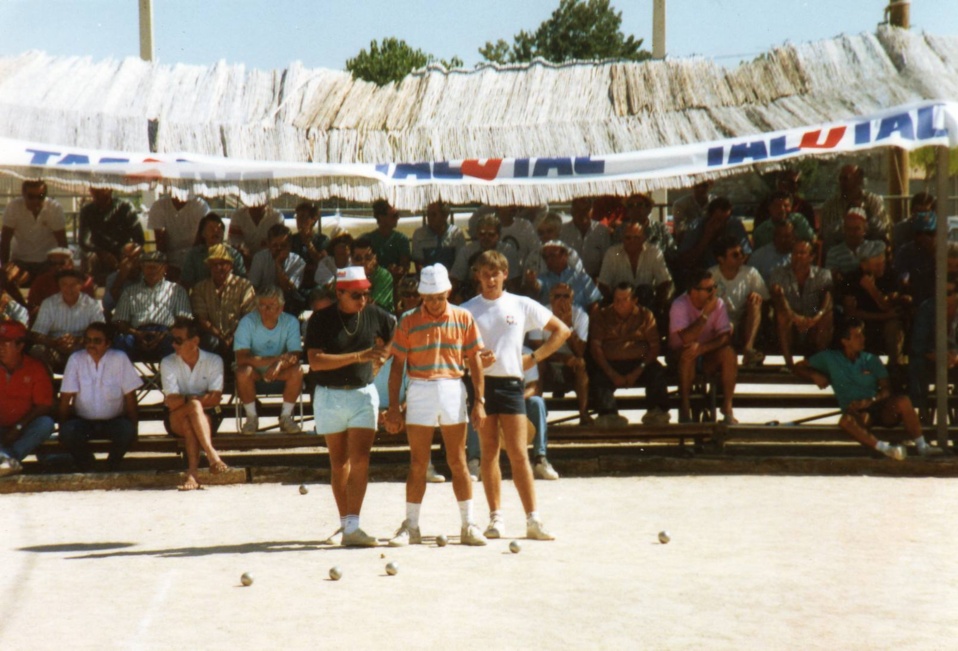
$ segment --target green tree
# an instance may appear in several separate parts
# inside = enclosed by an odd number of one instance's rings
[[[371,42],[368,50],[363,49],[353,58],[347,60],[346,68],[354,77],[375,83],[382,86],[392,82],[398,82],[414,70],[422,68],[431,63],[438,62],[448,68],[463,67],[463,61],[455,56],[448,60],[438,60],[431,55],[410,46],[404,40],[390,37],[383,39],[381,45],[375,40]]]
[[[523,30],[514,36],[512,46],[502,38],[495,42],[488,42],[478,50],[485,60],[497,63],[527,62],[538,56],[555,64],[574,59],[585,60],[608,59],[639,61],[651,58],[651,52],[641,49],[643,41],[631,35],[625,36],[621,31],[622,14],[612,7],[609,0],[560,0],[559,6],[552,14],[550,18],[542,23],[533,34]]]

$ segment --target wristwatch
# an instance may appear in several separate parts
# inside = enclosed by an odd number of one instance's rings
[[[478,397],[478,402],[484,405],[485,405],[486,401],[483,395],[482,397]]]

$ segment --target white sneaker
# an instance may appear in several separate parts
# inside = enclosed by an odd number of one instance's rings
[[[535,478],[545,480],[557,480],[559,476],[558,472],[554,469],[548,460],[543,456],[534,466],[533,470]]]
[[[297,424],[292,415],[281,416],[279,419],[279,428],[282,433],[287,434],[297,434],[302,433],[302,428]]]
[[[554,540],[555,538],[552,534],[545,529],[541,521],[536,519],[531,519],[527,521],[527,538],[535,540],[548,541]]]
[[[486,538],[482,533],[477,525],[473,524],[470,524],[461,528],[460,540],[461,544],[471,546],[483,546],[487,544]]]
[[[485,538],[492,539],[497,539],[502,538],[504,531],[504,521],[500,516],[496,515],[497,516],[492,516],[490,522],[485,531]]]
[[[467,462],[468,469],[471,479],[475,482],[481,481],[480,460],[478,459],[472,459]]]
[[[240,433],[246,435],[255,435],[258,431],[258,415],[250,417],[248,416],[242,426]]]
[[[388,541],[388,546],[393,547],[400,547],[412,544],[421,544],[422,539],[420,529],[411,527],[408,520],[404,520],[400,527],[397,531],[393,538]]]
[[[6,456],[4,455],[0,460],[0,477],[12,475],[22,472],[22,466],[18,460],[12,457]]]
[[[882,453],[896,461],[904,461],[907,457],[907,453],[906,448],[902,445],[891,445]]]
[[[356,530],[348,534],[344,532],[341,541],[341,545],[347,547],[374,547],[378,546],[378,542],[376,538],[367,534],[361,529],[356,529]]]
[[[426,477],[426,481],[430,483],[442,483],[446,481],[445,476],[437,473],[432,463],[430,462],[427,469]]]

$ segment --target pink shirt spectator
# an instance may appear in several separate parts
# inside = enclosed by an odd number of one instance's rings
[[[676,299],[672,304],[670,311],[669,335],[668,342],[669,348],[676,350],[682,348],[682,341],[679,333],[688,327],[701,315],[702,311],[694,308],[687,292]],[[710,315],[700,334],[698,342],[703,343],[731,330],[727,309],[723,301],[720,297],[717,301],[718,306]]]

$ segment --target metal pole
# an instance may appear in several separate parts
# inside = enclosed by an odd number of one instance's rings
[[[154,57],[153,40],[153,13],[152,0],[139,0],[139,22],[140,44],[140,57],[145,61],[152,61]]]
[[[663,59],[666,55],[666,0],[654,0],[653,11],[653,32],[652,53],[654,58],[659,59]]]
[[[890,148],[888,155],[888,194],[893,197],[910,196],[910,169],[909,154],[906,150],[899,148]],[[896,0],[889,3],[885,10],[885,14],[889,25],[907,29],[910,25],[909,1]],[[891,222],[897,223],[906,217],[908,212],[905,207],[905,200],[896,198],[889,203]]]
[[[935,246],[936,269],[935,304],[936,309],[935,320],[936,325],[935,334],[935,376],[937,423],[937,435],[939,446],[944,450],[948,440],[948,369],[946,361],[948,357],[946,294],[948,231],[948,216],[951,212],[948,199],[949,173],[949,149],[946,145],[937,148],[936,173],[937,199],[937,211],[938,217]]]

